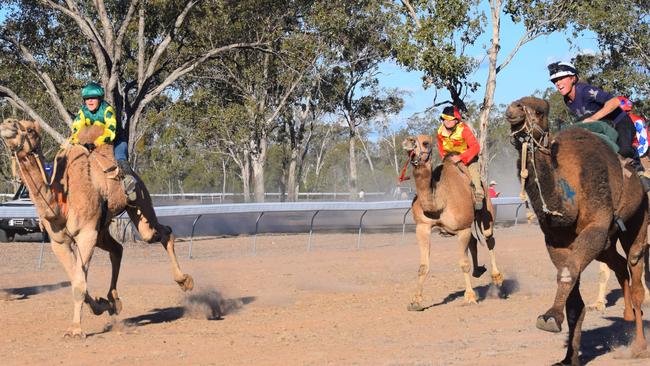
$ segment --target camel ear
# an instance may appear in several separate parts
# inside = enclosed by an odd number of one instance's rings
[[[40,135],[41,135],[41,127],[39,122],[38,121],[34,121],[34,128],[36,132]]]
[[[409,136],[403,140],[402,145],[403,149],[410,152],[411,151],[415,149],[416,145],[416,138],[412,136]]]

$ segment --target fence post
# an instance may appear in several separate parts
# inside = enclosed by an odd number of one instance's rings
[[[310,226],[308,243],[307,250],[310,251],[311,249],[311,243],[313,228],[313,223],[316,216],[319,212],[319,210],[317,210],[313,215],[311,219]]]
[[[252,250],[252,254],[255,255],[256,255],[256,239],[258,231],[258,227],[260,219],[261,219],[264,214],[264,212],[261,212],[256,221],[255,228],[255,232],[253,237]]]
[[[192,259],[192,258],[193,238],[196,224],[202,216],[203,215],[198,215],[194,221],[192,227],[191,236],[188,254],[188,259]]]
[[[358,238],[357,245],[357,249],[360,249],[361,236],[362,230],[362,222],[365,215],[368,211],[369,210],[365,210],[361,216],[360,219],[359,223]]]
[[[46,233],[44,230],[42,233],[42,239],[39,257],[38,262],[38,269],[41,269],[44,252],[45,242]]]
[[[411,207],[409,207],[403,216],[402,231],[402,243],[403,243],[405,236],[405,225],[406,215],[411,211]]]

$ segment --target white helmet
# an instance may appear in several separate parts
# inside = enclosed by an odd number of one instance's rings
[[[574,76],[578,74],[577,70],[573,64],[566,62],[556,62],[550,64],[547,66],[549,71],[549,77],[551,81],[555,79],[561,78],[567,76]]]

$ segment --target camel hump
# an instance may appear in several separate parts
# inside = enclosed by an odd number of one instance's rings
[[[94,125],[82,128],[77,137],[80,144],[85,144],[94,143],[95,140],[104,133],[104,127],[97,125]]]

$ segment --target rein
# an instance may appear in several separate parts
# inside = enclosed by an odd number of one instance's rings
[[[541,190],[541,186],[539,180],[535,162],[535,153],[538,151],[546,155],[550,155],[549,142],[549,132],[544,130],[536,124],[531,122],[533,115],[530,107],[524,105],[522,107],[526,115],[522,127],[511,133],[511,139],[518,139],[521,143],[521,168],[520,172],[521,182],[521,186],[520,199],[526,200],[525,183],[529,175],[527,167],[528,158],[527,154],[530,153],[531,158],[530,160],[535,175],[534,179],[539,192],[543,213],[555,216],[564,216],[561,212],[554,210],[549,210]],[[540,138],[535,140],[534,133],[536,132],[540,134]]]
[[[400,175],[398,178],[398,183],[411,179],[406,174],[409,164],[415,167],[417,167],[419,164],[427,162],[431,157],[433,148],[430,146],[426,151],[416,138],[415,143],[417,144],[417,148],[419,152],[416,159],[414,159],[415,155],[415,149],[409,150],[408,153],[408,159],[404,165]]]

